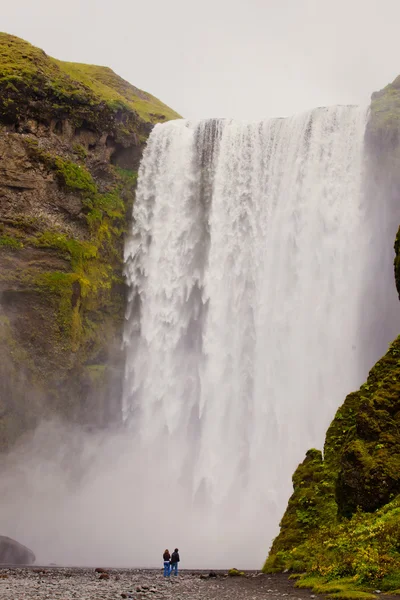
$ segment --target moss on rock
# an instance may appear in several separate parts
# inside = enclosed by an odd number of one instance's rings
[[[280,524],[280,534],[274,541],[269,555],[264,566],[264,570],[270,572],[281,571],[287,567],[286,553],[292,548],[301,546],[305,541],[310,533],[326,523],[336,519],[336,507],[334,493],[334,481],[322,458],[321,451],[312,449],[307,452],[305,459],[297,468],[292,479],[294,490]],[[296,560],[300,568],[299,557],[295,557],[294,561],[289,566],[296,569]]]
[[[394,569],[400,569],[399,519],[400,501],[400,435],[398,429],[400,410],[400,336],[393,343],[384,357],[371,369],[367,381],[358,392],[351,393],[339,409],[327,432],[324,449],[324,460],[317,450],[308,451],[305,461],[297,469],[293,477],[294,491],[281,522],[281,532],[274,541],[264,567],[267,572],[288,569],[333,578],[351,576],[359,583],[375,582],[386,576]]]
[[[245,576],[245,575],[244,571],[239,571],[238,569],[234,568],[228,570],[228,576],[231,577],[236,577]]]

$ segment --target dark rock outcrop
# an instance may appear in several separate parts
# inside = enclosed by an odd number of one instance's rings
[[[19,565],[29,565],[35,563],[35,555],[30,549],[9,537],[0,535],[0,564]]]

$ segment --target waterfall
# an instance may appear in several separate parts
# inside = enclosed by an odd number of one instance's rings
[[[367,110],[342,106],[315,110],[292,118],[243,123],[228,120],[176,121],[154,126],[140,168],[132,230],[125,247],[125,269],[130,291],[124,337],[127,351],[123,415],[134,441],[133,463],[138,464],[138,496],[144,499],[141,510],[132,517],[134,533],[142,541],[150,527],[158,548],[177,544],[193,566],[261,567],[291,492],[291,474],[309,447],[322,447],[326,428],[345,396],[362,383],[370,366],[359,347],[366,324],[360,317],[372,254],[379,252],[374,245],[370,213],[363,189],[363,149]]]

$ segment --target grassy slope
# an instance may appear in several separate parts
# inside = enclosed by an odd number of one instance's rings
[[[158,117],[165,117],[165,121],[180,118],[180,115],[171,109],[153,96],[138,89],[114,73],[110,68],[92,65],[88,65],[77,63],[72,63],[55,60],[60,69],[74,80],[79,82],[88,87],[100,98],[104,99],[109,103],[118,106],[118,104],[135,110],[143,120],[151,121]]]
[[[110,69],[106,67],[59,61],[50,57],[42,50],[33,46],[25,41],[5,33],[0,33],[0,86],[2,90],[17,91],[28,90],[30,96],[36,96],[39,100],[46,94],[53,98],[53,108],[58,98],[61,105],[67,98],[77,107],[83,104],[95,106],[102,103],[112,111],[122,108],[127,111],[134,112],[143,120],[149,122],[155,122],[181,118],[178,114],[156,98],[130,84],[117,75]]]

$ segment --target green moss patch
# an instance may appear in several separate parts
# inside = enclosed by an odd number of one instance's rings
[[[10,249],[19,249],[23,247],[23,244],[18,240],[11,236],[7,235],[0,235],[0,247],[6,247]]]
[[[239,569],[233,568],[228,571],[228,576],[233,577],[238,577],[245,576],[245,573],[242,571],[237,570]]]
[[[73,162],[57,156],[58,157],[54,157],[54,168],[63,185],[73,191],[77,191],[89,194],[96,194],[96,185],[89,171],[82,166]]]
[[[349,577],[330,581],[323,577],[314,575],[301,575],[294,586],[304,589],[312,589],[315,593],[323,594],[331,598],[337,598],[343,600],[374,600],[377,596],[368,591],[361,590],[357,581],[353,578]]]

